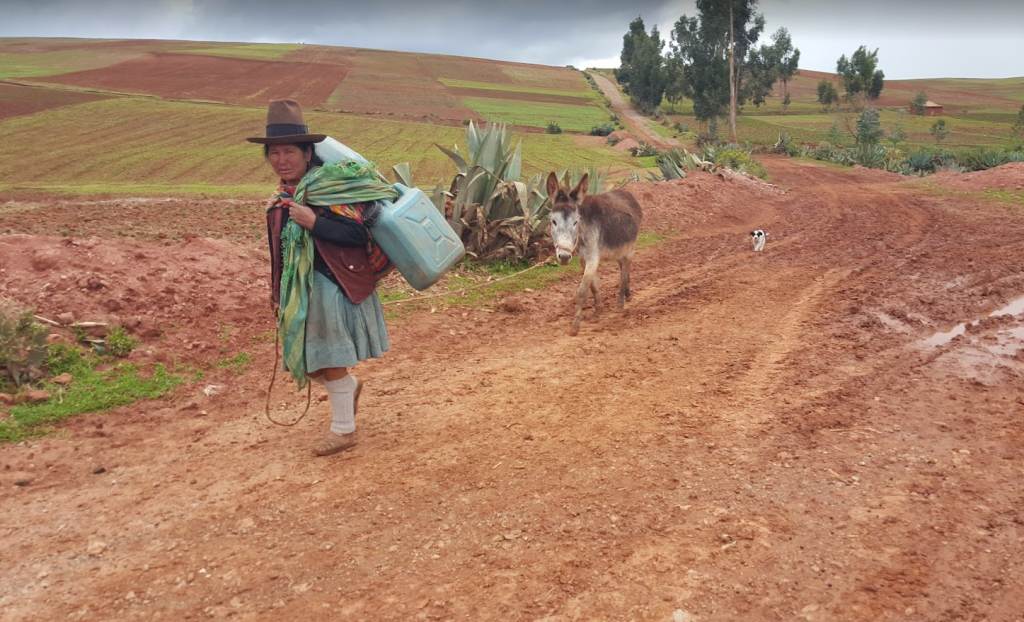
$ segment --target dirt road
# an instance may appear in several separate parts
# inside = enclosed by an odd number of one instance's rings
[[[648,119],[633,108],[624,98],[613,82],[607,78],[597,73],[591,73],[600,90],[609,98],[612,110],[619,116],[626,128],[639,139],[654,145],[660,149],[685,148],[686,144],[676,139],[661,136],[653,131],[648,124]]]
[[[392,353],[355,371],[367,383],[358,418],[362,442],[350,454],[315,460],[307,451],[327,426],[327,404],[315,401],[312,416],[294,428],[275,428],[262,419],[264,385],[273,357],[260,246],[217,240],[108,242],[85,249],[55,237],[0,237],[4,295],[62,310],[101,311],[104,298],[124,299],[122,315],[138,314],[163,328],[136,356],[203,363],[246,347],[256,360],[242,376],[215,375],[181,389],[171,401],[146,403],[69,421],[64,435],[0,448],[1,620],[490,620],[563,622],[581,620],[1020,620],[1024,588],[1024,392],[1021,315],[984,316],[1024,296],[1021,228],[1024,212],[971,195],[924,193],[916,182],[781,159],[766,160],[777,188],[697,172],[678,182],[629,185],[645,209],[645,228],[666,238],[636,254],[634,299],[623,313],[611,309],[569,337],[575,280],[509,296],[492,307],[415,312],[392,322]],[[39,294],[39,283],[85,272],[109,272],[107,287]],[[273,398],[283,418],[299,413],[302,400],[282,387]],[[746,232],[758,226],[770,232],[764,253],[752,253]],[[956,323],[982,319],[963,336],[935,346]],[[609,300],[618,274],[607,265],[600,272]],[[227,390],[210,398],[201,392],[206,382],[225,382]],[[40,269],[40,255],[59,260]]]

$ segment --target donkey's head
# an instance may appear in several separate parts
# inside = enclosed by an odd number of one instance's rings
[[[549,198],[552,202],[552,206],[548,231],[556,250],[556,256],[560,264],[567,265],[579,244],[583,226],[580,220],[579,207],[586,195],[589,182],[589,175],[585,173],[580,180],[576,187],[571,190],[560,185],[556,175],[553,171],[547,178],[547,190]]]

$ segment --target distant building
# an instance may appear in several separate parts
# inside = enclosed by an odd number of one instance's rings
[[[923,111],[924,116],[941,116],[943,113],[943,106],[931,101],[926,101],[924,112]],[[920,114],[919,107],[912,104],[911,107],[911,112],[914,114]]]

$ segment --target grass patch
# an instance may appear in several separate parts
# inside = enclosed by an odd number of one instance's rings
[[[964,198],[982,199],[995,204],[1003,206],[1010,206],[1020,208],[1024,208],[1024,192],[1018,191],[1010,191],[998,189],[988,189],[980,191],[975,191],[959,190],[947,188],[936,187],[925,182],[925,184],[921,186],[921,190],[937,196]]]
[[[447,289],[451,294],[418,301],[413,289],[403,282],[380,288],[379,295],[387,313],[398,315],[408,311],[442,307],[477,307],[489,305],[500,293],[542,289],[579,269],[578,260],[574,258],[566,267],[548,263],[527,272],[516,274],[530,267],[530,263],[501,261],[490,263],[485,263],[467,259],[450,272],[444,282],[427,291],[423,296],[435,296]],[[507,280],[487,284],[488,280],[494,280],[515,275]],[[410,301],[402,304],[392,303],[406,300]]]
[[[90,51],[84,54],[82,49],[70,49],[43,52],[25,53],[0,53],[0,79],[14,79],[50,76],[110,66],[144,55],[138,51],[116,51],[108,49],[103,51]]]
[[[216,367],[222,369],[226,369],[237,375],[241,375],[247,372],[252,362],[252,357],[248,354],[243,352],[235,355],[234,357],[217,361]]]
[[[70,373],[75,380],[67,387],[51,384],[43,386],[52,396],[47,402],[39,404],[21,404],[9,408],[10,418],[0,421],[0,442],[15,442],[52,433],[51,425],[77,414],[105,411],[143,399],[156,399],[183,382],[182,377],[168,373],[164,366],[155,363],[148,374],[135,364],[121,363],[108,367],[108,359],[90,354],[83,353],[80,349],[65,345],[51,346],[48,367],[51,374]]]
[[[601,100],[600,95],[594,90],[589,88],[585,82],[581,80],[581,90],[569,91],[527,86],[514,84],[505,84],[482,82],[441,77],[436,79],[447,87],[457,88],[511,92],[579,98],[585,100]]]
[[[492,98],[467,98],[462,100],[463,104],[476,112],[484,119],[517,125],[546,128],[549,122],[556,122],[565,130],[588,134],[592,126],[604,124],[608,119],[608,112],[598,105],[579,105],[533,102]]]
[[[637,245],[637,249],[649,249],[666,240],[669,239],[669,236],[651,231],[645,231],[638,234]]]
[[[182,53],[237,58],[271,61],[283,59],[288,53],[305,47],[298,44],[248,44],[246,45],[229,45],[205,48],[181,50]]]

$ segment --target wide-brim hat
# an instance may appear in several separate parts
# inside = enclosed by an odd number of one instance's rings
[[[301,107],[297,101],[285,99],[270,101],[268,108],[266,130],[266,137],[249,137],[246,141],[262,144],[289,144],[309,142],[317,143],[322,141],[328,136],[324,134],[310,134],[303,118]]]

